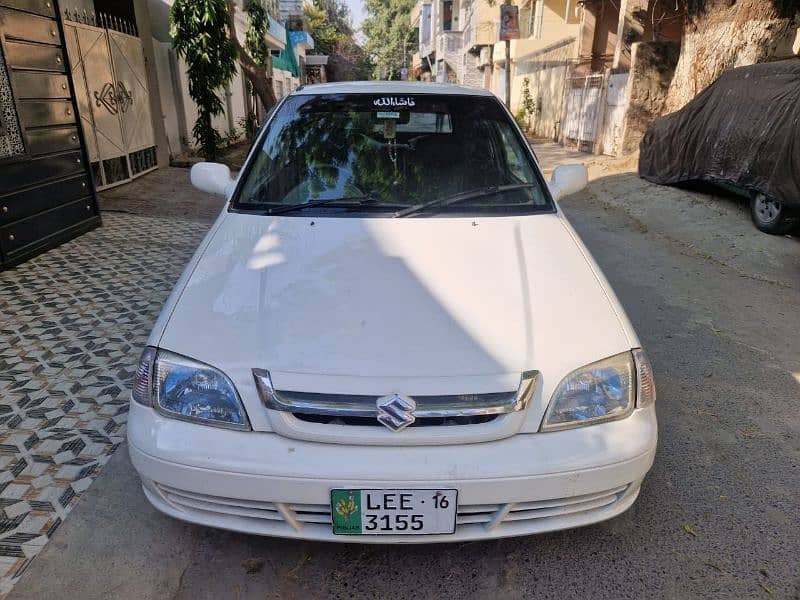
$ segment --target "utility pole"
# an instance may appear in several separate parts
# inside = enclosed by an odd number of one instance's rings
[[[500,8],[500,39],[505,42],[505,67],[504,71],[505,79],[505,105],[510,111],[511,107],[511,54],[510,49],[511,39],[519,39],[520,35],[518,22],[519,16],[518,7],[512,5],[512,0],[505,0],[503,5]]]
[[[511,77],[510,40],[506,38],[505,43],[505,102],[506,106],[510,111],[511,105]]]

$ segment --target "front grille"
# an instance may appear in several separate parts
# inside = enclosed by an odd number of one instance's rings
[[[263,520],[284,522],[299,532],[307,523],[332,527],[330,506],[326,504],[303,504],[268,502],[228,498],[184,491],[158,483],[158,488],[165,499],[174,506],[188,512],[195,511]],[[456,520],[456,531],[460,527],[478,524],[490,531],[503,524],[521,521],[532,521],[578,514],[611,506],[623,497],[630,485],[624,485],[609,490],[596,493],[564,498],[525,502],[458,506]]]
[[[525,410],[535,391],[538,379],[538,371],[529,371],[522,373],[518,389],[511,391],[471,394],[401,396],[397,394],[382,395],[362,395],[306,392],[274,389],[269,371],[261,369],[252,369],[253,375],[259,395],[265,407],[272,410],[290,413],[303,421],[317,423],[355,425],[376,425],[377,420],[386,425],[383,419],[388,408],[395,402],[400,409],[399,417],[405,420],[400,428],[407,426],[435,426],[468,425],[486,423],[501,415],[519,412]]]
[[[490,422],[496,419],[499,415],[477,415],[473,416],[449,417],[439,417],[417,418],[408,428],[436,426],[440,427],[470,425],[476,425]],[[300,413],[292,413],[294,417],[306,422],[330,425],[338,425],[368,427],[383,427],[374,417],[358,417],[315,415]]]

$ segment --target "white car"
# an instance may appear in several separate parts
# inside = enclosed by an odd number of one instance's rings
[[[504,106],[487,91],[448,85],[376,82],[324,84],[302,88],[283,99],[267,120],[237,180],[223,165],[202,163],[192,168],[191,179],[198,189],[227,195],[228,203],[192,259],[167,302],[143,352],[134,382],[128,431],[129,451],[148,500],[160,511],[185,521],[249,533],[318,540],[399,543],[460,541],[522,535],[586,525],[616,516],[631,506],[654,459],[657,437],[654,382],[649,361],[610,286],[559,208],[557,199],[586,185],[586,169],[580,165],[558,166],[547,184],[525,138]]]

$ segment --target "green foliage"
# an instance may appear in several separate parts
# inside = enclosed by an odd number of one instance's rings
[[[523,108],[519,108],[514,114],[514,118],[520,128],[524,131],[528,129],[527,120],[527,116],[525,111]]]
[[[360,46],[356,46],[357,50],[354,75],[356,80],[368,80],[372,78],[374,72],[375,66],[369,54]]]
[[[267,46],[265,36],[269,28],[268,14],[266,10],[259,0],[247,0],[244,9],[248,17],[248,28],[245,34],[245,47],[250,55],[258,65],[263,66],[270,64],[271,56],[269,49]]]
[[[376,76],[384,75],[388,79],[399,78],[400,69],[410,64],[412,54],[417,50],[418,42],[416,32],[410,21],[410,14],[416,0],[365,0],[364,5],[368,16],[362,25],[362,29],[367,39],[364,49],[374,62]]]
[[[342,0],[314,0],[304,5],[304,25],[315,41],[315,52],[331,56],[327,70],[329,80],[335,80],[339,78],[354,79],[368,79],[372,71],[372,64],[369,57],[355,41],[349,8]]]
[[[522,129],[527,131],[530,126],[530,119],[539,113],[541,108],[539,104],[531,92],[530,85],[530,78],[526,76],[523,80],[521,94],[521,104],[514,116],[516,120]]]
[[[226,146],[231,146],[235,144],[239,141],[241,136],[241,132],[235,127],[228,131],[225,135],[223,139]]]
[[[238,122],[248,140],[253,140],[258,132],[258,123],[254,114],[251,112],[240,118]]]
[[[224,112],[224,104],[219,91],[232,80],[236,71],[236,49],[228,35],[226,0],[176,0],[170,12],[170,30],[173,46],[178,56],[184,59],[188,66],[189,94],[198,107],[198,116],[192,131],[195,142],[200,146],[205,157],[212,160],[217,154],[222,138],[212,124],[212,118]]]
[[[315,51],[323,54],[332,55],[340,52],[342,45],[352,39],[353,31],[351,26],[349,9],[342,0],[313,0],[313,2],[304,4],[304,25],[315,40]]]
[[[528,117],[537,113],[538,111],[537,103],[532,94],[530,88],[530,78],[526,76],[523,80],[522,91],[522,107]]]

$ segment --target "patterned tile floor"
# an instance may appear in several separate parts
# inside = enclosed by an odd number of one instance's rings
[[[0,272],[0,597],[8,593],[17,579],[48,540],[124,438],[129,398],[129,386],[137,358],[163,303],[186,263],[210,224],[207,215],[184,218],[108,212],[104,214],[104,226],[10,271]],[[184,181],[187,171],[178,171]]]

